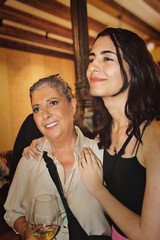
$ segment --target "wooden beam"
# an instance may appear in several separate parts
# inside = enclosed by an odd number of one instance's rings
[[[63,58],[73,60],[73,55],[71,54],[61,52],[45,48],[39,47],[29,44],[18,42],[4,38],[0,37],[0,47],[8,48],[16,50],[20,50],[22,51],[36,53],[38,54],[51,56],[59,58]]]
[[[1,19],[5,19],[18,23],[28,26],[33,28],[42,30],[46,32],[62,36],[67,38],[72,39],[72,30],[69,29],[57,24],[47,21],[43,20],[45,19],[38,18],[29,14],[23,12],[15,9],[8,6],[4,6],[0,7],[0,17]],[[95,38],[90,37],[89,42],[90,40],[90,46]]]
[[[160,12],[160,1],[158,0],[142,0],[145,2],[156,11],[157,11],[159,15]]]
[[[18,0],[18,1],[30,6],[37,8],[43,11],[45,11],[55,16],[62,18],[66,20],[71,21],[70,7],[65,6],[65,5],[55,1],[51,0],[47,0],[47,5],[46,2],[43,0],[36,0],[38,1],[30,0]],[[88,25],[89,29],[90,29],[97,32],[97,33],[101,31],[107,27],[106,25],[99,22],[89,17],[88,18]]]
[[[43,0],[25,0],[17,0],[17,1],[33,7],[37,9],[39,9],[46,12],[58,17],[62,18],[71,22],[70,8],[66,6],[65,5],[55,1],[51,0],[47,0],[47,2]]]
[[[87,2],[99,9],[118,19],[121,15],[121,21],[131,26],[145,34],[146,34],[154,39],[159,39],[160,37],[160,32],[156,30],[137,17],[120,5],[113,1],[109,0],[98,0],[100,1],[94,0],[87,0]]]
[[[86,76],[86,71],[88,64],[89,47],[88,32],[87,12],[86,5],[86,0],[76,1],[78,0],[71,0],[71,13],[72,23],[74,54],[75,65],[76,85],[76,95],[78,102],[78,116],[80,124],[83,125],[83,116],[85,107],[89,100],[89,96],[87,90],[88,82]]]
[[[38,18],[32,15],[7,6],[4,6],[0,7],[0,18],[8,19],[9,20],[25,25],[35,28],[43,30],[49,33],[51,33],[65,37],[72,38],[72,30],[64,27],[52,22],[45,20],[41,18]]]
[[[0,33],[5,35],[14,37],[22,39],[31,41],[33,42],[42,44],[58,48],[73,52],[73,44],[71,44],[61,41],[47,37],[47,35],[45,36],[24,30],[17,28],[13,27],[3,24],[4,25],[0,26]]]

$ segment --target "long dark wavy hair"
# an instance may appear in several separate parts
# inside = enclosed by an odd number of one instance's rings
[[[141,123],[145,122],[149,124],[153,119],[159,119],[160,115],[160,71],[158,65],[154,61],[151,54],[148,50],[144,41],[136,34],[128,30],[119,28],[107,28],[100,33],[99,33],[95,40],[96,41],[99,37],[103,37],[108,36],[110,37],[116,49],[118,59],[121,71],[123,78],[123,85],[119,92],[116,95],[123,91],[129,86],[128,98],[125,107],[125,113],[127,117],[130,121],[130,123],[126,132],[128,134],[131,129],[133,129],[134,136],[141,141],[140,132],[140,127]],[[99,148],[108,148],[111,144],[112,117],[104,105],[103,101],[101,97],[93,97],[93,125],[94,131],[99,134],[100,139]],[[130,75],[131,79],[129,85],[128,82],[127,75],[123,65],[122,58],[128,63],[129,67]],[[123,56],[121,56],[120,51],[121,51]]]

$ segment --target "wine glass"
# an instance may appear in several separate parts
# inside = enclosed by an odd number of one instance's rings
[[[37,196],[33,205],[31,206],[33,211],[32,212],[32,230],[34,238],[37,239],[49,240],[54,239],[54,237],[57,233],[59,229],[58,222],[59,208],[57,198],[55,195],[43,194],[41,194]]]

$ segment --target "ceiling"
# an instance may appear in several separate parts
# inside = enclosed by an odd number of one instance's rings
[[[2,47],[24,51],[38,53],[51,56],[55,56],[69,59],[73,59],[73,52],[72,29],[70,11],[70,0],[0,0],[0,46]],[[160,47],[160,0],[136,0],[132,1],[128,0],[86,0],[87,2],[88,25],[89,33],[89,39],[90,45],[93,41],[93,40],[100,31],[107,27],[120,27],[129,29],[137,33],[148,43],[153,42],[156,47]]]

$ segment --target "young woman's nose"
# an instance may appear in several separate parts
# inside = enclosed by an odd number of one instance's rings
[[[99,64],[98,60],[94,59],[92,63],[89,64],[89,67],[90,71],[100,71],[101,69],[100,62]]]

